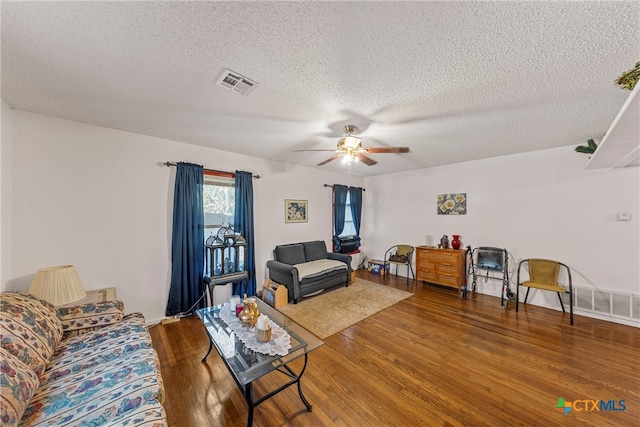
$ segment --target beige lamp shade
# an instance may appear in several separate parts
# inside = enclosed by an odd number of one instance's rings
[[[57,306],[79,300],[87,296],[78,274],[74,266],[69,265],[41,268],[36,274],[29,290],[30,294],[47,301]]]

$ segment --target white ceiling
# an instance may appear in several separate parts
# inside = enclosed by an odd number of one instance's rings
[[[331,156],[330,152],[292,152],[296,149],[333,149],[346,123],[359,126],[365,147],[410,146],[409,154],[372,154],[378,165],[355,164],[350,173],[368,176],[556,147],[585,144],[590,137],[600,141],[630,93],[613,84],[617,76],[640,60],[640,2],[632,2],[87,2],[2,2],[2,98],[13,108],[310,167]],[[247,97],[214,85],[217,77],[225,66],[260,83]],[[347,167],[336,160],[321,168],[347,172]]]

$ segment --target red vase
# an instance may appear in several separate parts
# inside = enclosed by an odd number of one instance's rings
[[[458,249],[461,247],[461,243],[460,238],[459,240],[460,235],[452,235],[453,237],[451,244],[452,248],[457,250]]]

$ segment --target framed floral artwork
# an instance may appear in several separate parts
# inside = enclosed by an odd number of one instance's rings
[[[308,222],[308,200],[297,200],[285,199],[285,223],[293,223]]]
[[[467,211],[467,193],[454,193],[452,194],[441,194],[437,196],[437,211],[438,215],[466,215]]]

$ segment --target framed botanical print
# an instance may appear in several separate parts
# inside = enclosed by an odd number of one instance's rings
[[[453,194],[439,194],[437,197],[437,211],[438,215],[466,215],[467,211],[467,193],[455,193]]]

